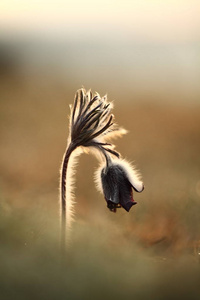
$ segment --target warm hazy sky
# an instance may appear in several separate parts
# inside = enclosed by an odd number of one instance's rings
[[[142,38],[146,38],[162,40],[173,40],[190,41],[199,39],[200,33],[200,0],[194,0],[123,0],[119,1],[115,0],[110,1],[108,0],[95,1],[85,0],[74,0],[72,1],[64,0],[0,0],[0,26],[5,29],[10,30],[16,29],[20,30],[25,29],[29,29],[50,31],[53,30],[58,31],[62,30],[67,31],[81,31],[90,32],[93,27],[98,32],[117,31],[128,34],[130,33]]]

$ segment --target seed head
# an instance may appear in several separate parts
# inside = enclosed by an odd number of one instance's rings
[[[71,106],[70,125],[70,142],[73,146],[75,148],[79,146],[88,147],[94,147],[100,150],[108,160],[108,155],[105,153],[109,153],[119,158],[119,154],[113,149],[113,145],[106,142],[107,138],[121,135],[127,133],[123,128],[119,128],[114,122],[114,116],[111,112],[113,107],[112,103],[107,101],[107,96],[101,97],[97,92],[93,95],[91,91],[86,92],[84,89],[79,89],[76,93],[73,106]]]

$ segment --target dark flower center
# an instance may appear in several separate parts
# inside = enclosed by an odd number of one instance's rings
[[[116,212],[117,208],[121,208],[121,205],[119,204],[113,203],[112,201],[108,200],[107,203],[107,207],[111,210],[109,211]]]

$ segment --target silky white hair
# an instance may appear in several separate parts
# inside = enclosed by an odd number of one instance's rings
[[[144,185],[141,179],[141,176],[138,170],[129,162],[124,159],[112,159],[112,165],[117,165],[121,167],[126,174],[127,177],[129,181],[134,188],[137,192],[142,192],[144,188]],[[101,163],[101,164],[97,170],[96,171],[94,177],[97,189],[103,194],[103,188],[101,178],[101,174],[102,170],[105,166],[105,163]]]

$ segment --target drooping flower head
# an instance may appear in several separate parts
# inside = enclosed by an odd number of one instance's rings
[[[105,199],[107,203],[107,206],[111,211],[116,212],[117,208],[122,207],[128,212],[133,205],[137,204],[133,198],[133,188],[137,192],[142,192],[144,188],[143,183],[141,182],[138,174],[126,161],[119,159],[120,160],[115,160],[110,163],[102,168],[99,169],[97,175],[99,177],[101,177],[101,183],[100,188],[104,195]]]

